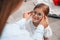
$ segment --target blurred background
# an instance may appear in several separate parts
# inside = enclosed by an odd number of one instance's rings
[[[53,32],[53,36],[49,39],[52,40],[60,40],[60,4],[56,5],[55,5],[53,0],[24,0],[23,4],[20,9],[19,7],[19,10],[18,10],[10,16],[8,21],[6,22],[9,23],[13,23],[21,19],[24,12],[31,11],[32,11],[36,4],[40,3],[44,3],[48,5],[49,5],[50,9],[50,13],[48,14],[49,24],[51,27]],[[58,3],[58,2],[57,1],[57,3]]]

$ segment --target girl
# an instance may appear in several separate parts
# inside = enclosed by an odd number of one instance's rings
[[[49,7],[46,5],[42,3],[38,4],[37,4],[31,13],[32,15],[32,20],[29,21],[26,28],[30,33],[32,37],[33,36],[38,26],[44,26],[45,28],[44,27],[44,32],[40,32],[42,33],[38,32],[41,33],[39,34],[36,36],[40,37],[41,35],[40,34],[42,34],[45,36],[42,36],[42,38],[44,40],[49,40],[49,39],[52,35],[52,31],[48,23],[48,16],[47,16],[49,12]],[[41,31],[40,29],[39,31]]]

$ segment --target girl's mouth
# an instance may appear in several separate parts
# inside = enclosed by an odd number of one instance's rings
[[[39,18],[34,18],[35,20],[39,20]]]

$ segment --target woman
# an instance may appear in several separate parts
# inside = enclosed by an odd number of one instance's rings
[[[21,5],[23,1],[24,0],[0,0],[0,30],[1,40],[36,40],[34,39],[38,40],[37,35],[39,34],[36,32],[35,33],[33,37],[31,38],[28,31],[25,30],[25,26],[26,22],[31,15],[30,13],[25,13],[25,14],[21,20],[17,22],[12,24],[8,24],[6,23],[8,19],[8,17],[18,9]],[[44,27],[41,26],[40,28],[39,26],[36,31],[40,31],[38,29],[40,29],[41,31],[39,32],[43,32],[44,28]],[[39,40],[42,40],[42,37],[39,37],[40,39]],[[40,34],[42,36],[44,35],[42,33],[42,35]],[[42,28],[43,29],[41,29],[41,28]],[[3,30],[3,31],[2,32],[2,30]],[[2,35],[1,36],[1,34],[2,34]]]

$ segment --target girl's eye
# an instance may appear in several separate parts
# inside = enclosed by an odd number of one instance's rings
[[[41,13],[38,13],[39,16],[41,16]]]

